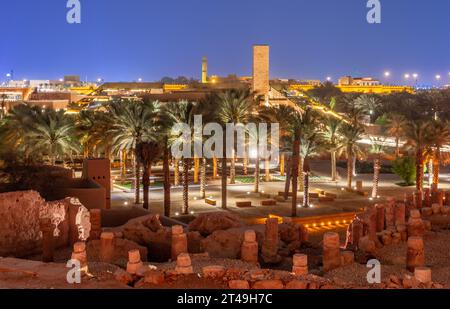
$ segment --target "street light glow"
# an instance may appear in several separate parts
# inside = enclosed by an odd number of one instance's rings
[[[410,78],[410,74],[406,73],[404,76],[405,79],[409,79]]]
[[[385,73],[384,71],[384,76],[387,77],[388,77],[392,74],[388,71],[386,71]]]

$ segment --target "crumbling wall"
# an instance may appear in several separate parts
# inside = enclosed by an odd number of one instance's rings
[[[76,238],[80,238],[80,230],[88,234],[90,229],[86,227],[86,220],[81,220],[90,214],[87,210],[77,199],[69,198],[58,201],[46,202],[37,191],[17,191],[19,192],[0,193],[0,256],[4,256],[25,257],[42,251],[42,233],[40,229],[40,220],[44,218],[49,218],[54,229],[55,245],[58,247],[68,246],[71,242],[71,230],[75,230]],[[70,212],[71,208],[76,210],[71,216]]]

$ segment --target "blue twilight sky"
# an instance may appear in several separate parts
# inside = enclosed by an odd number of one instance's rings
[[[391,82],[400,82],[405,73],[420,73],[420,83],[433,84],[436,74],[442,75],[441,83],[450,83],[450,0],[382,0],[382,24],[372,26],[366,22],[367,0],[146,0],[80,0],[82,7],[82,25],[71,25],[66,22],[66,0],[0,0],[0,81],[4,80],[7,72],[14,69],[16,79],[57,79],[66,74],[77,74],[91,81],[101,77],[108,81],[123,81],[141,78],[151,81],[166,76],[186,76],[200,78],[201,56],[208,56],[210,74],[226,75],[231,73],[251,75],[251,46],[256,43],[271,44],[271,77],[311,79],[325,79],[328,75],[336,79],[343,75],[372,75],[380,78],[386,70],[392,71]]]

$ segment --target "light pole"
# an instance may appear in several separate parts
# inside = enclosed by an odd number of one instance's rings
[[[417,84],[419,75],[417,73],[413,73],[413,75],[412,75],[414,79],[415,85],[417,88]]]

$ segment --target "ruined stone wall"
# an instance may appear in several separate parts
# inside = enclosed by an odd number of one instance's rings
[[[25,257],[42,251],[42,234],[40,224],[41,219],[45,218],[50,219],[51,225],[55,239],[55,247],[61,247],[66,246],[80,238],[80,227],[86,225],[82,217],[89,214],[86,208],[75,199],[71,198],[67,198],[59,201],[46,202],[36,191],[19,191],[17,192],[0,193],[0,256]]]

